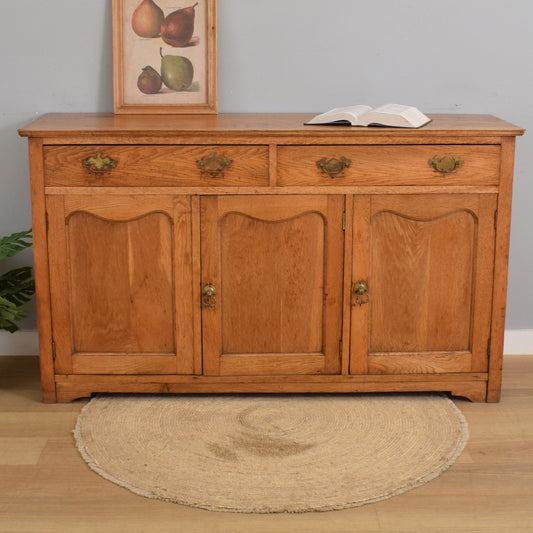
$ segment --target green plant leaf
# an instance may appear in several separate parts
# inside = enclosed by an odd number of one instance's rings
[[[20,307],[30,300],[35,291],[32,267],[27,266],[14,269],[5,273],[0,276],[0,330],[6,330],[13,333],[19,329],[15,322],[26,316],[27,312]],[[26,231],[14,233],[6,237],[0,238],[0,259],[11,257],[32,245],[32,229]]]
[[[16,305],[4,298],[0,296],[0,328],[8,331],[12,333],[19,329],[14,321],[19,320],[27,315],[24,310],[18,309]]]
[[[0,240],[0,259],[13,256],[25,249],[32,246],[32,229],[26,231],[14,233],[8,236],[4,237]]]
[[[14,269],[0,276],[0,296],[6,299],[12,303],[18,306],[29,301],[35,292],[35,284],[32,275],[32,267],[19,267],[21,268]]]

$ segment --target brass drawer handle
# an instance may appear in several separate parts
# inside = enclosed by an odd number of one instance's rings
[[[319,169],[330,176],[330,178],[340,177],[345,168],[349,167],[351,165],[351,161],[343,156],[339,159],[333,158],[328,161],[325,157],[318,161],[316,163]]]
[[[117,166],[117,161],[114,160],[108,157],[103,157],[101,152],[99,150],[95,156],[88,157],[82,161],[82,166],[88,170],[93,173],[102,173],[109,172]]]
[[[364,281],[360,281],[355,283],[353,287],[353,291],[355,296],[355,304],[360,306],[369,302],[368,287]]]
[[[215,286],[211,284],[207,284],[203,289],[202,296],[202,305],[207,308],[214,308],[216,304],[216,296],[217,292]]]
[[[205,156],[199,160],[197,160],[197,166],[204,172],[214,177],[220,175],[222,176],[225,170],[231,167],[233,160],[227,158],[223,156],[218,155],[217,151],[213,151],[207,156]]]
[[[436,155],[428,161],[429,165],[435,170],[445,175],[446,175],[460,168],[463,164],[463,160],[455,156],[446,156],[440,157]]]

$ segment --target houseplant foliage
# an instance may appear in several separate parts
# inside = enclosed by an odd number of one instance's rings
[[[35,290],[32,267],[27,266],[10,270],[0,276],[0,330],[4,329],[10,332],[15,332],[20,328],[14,323],[27,315],[26,311],[21,307],[32,298]],[[8,236],[4,237],[0,240],[0,260],[13,256],[25,249],[32,246],[32,229],[22,232],[14,233]]]

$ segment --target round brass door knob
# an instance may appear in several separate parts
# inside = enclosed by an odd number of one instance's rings
[[[211,308],[215,307],[216,303],[216,296],[217,292],[215,286],[211,284],[207,284],[203,289],[202,294],[202,304],[204,307]]]
[[[353,287],[353,291],[355,296],[355,304],[360,306],[369,302],[368,287],[364,281],[360,281],[355,283]]]

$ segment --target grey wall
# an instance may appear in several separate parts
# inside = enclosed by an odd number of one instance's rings
[[[533,31],[533,2],[529,0],[451,0],[443,1],[426,0],[219,0],[219,112],[320,112],[336,106],[364,103],[373,105],[390,102],[413,104],[425,112],[490,113],[529,129],[530,133],[518,139],[512,224],[507,328],[514,329],[533,329],[533,294],[532,211],[533,185],[528,158],[533,151]],[[87,112],[112,111],[111,0],[19,0],[3,3],[0,42],[3,55],[0,94],[0,236],[31,225],[26,140],[18,138],[16,130],[45,112]],[[33,315],[23,325],[27,328],[35,327]],[[9,267],[28,260],[26,256],[12,261]]]

